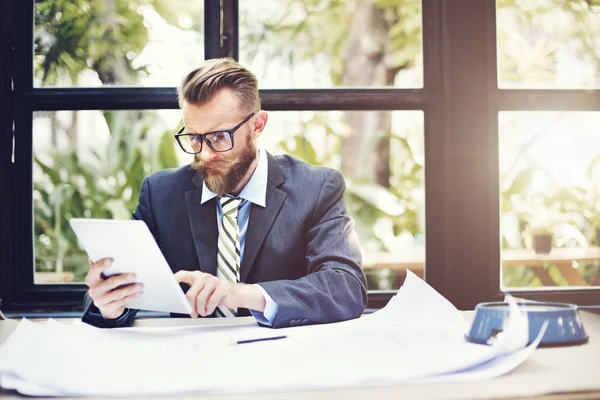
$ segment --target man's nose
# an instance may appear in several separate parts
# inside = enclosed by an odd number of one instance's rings
[[[203,143],[199,157],[202,162],[207,162],[211,161],[216,157],[217,153],[210,148],[206,143]]]

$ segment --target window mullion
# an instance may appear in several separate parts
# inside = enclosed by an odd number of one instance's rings
[[[25,291],[33,286],[34,263],[33,242],[32,175],[32,123],[33,113],[25,95],[33,86],[33,36],[34,0],[29,0],[15,3],[14,21],[19,21],[13,28],[15,42],[14,61],[15,68],[14,73],[14,162],[12,166],[14,185],[12,186],[13,222],[11,228],[13,235],[13,245],[14,257],[10,266],[14,277],[14,302],[23,301]]]
[[[205,31],[204,33],[205,59],[220,58],[221,38],[221,5],[219,0],[204,0],[204,21]]]
[[[14,297],[13,260],[13,201],[12,197],[14,180],[13,175],[12,153],[14,136],[14,115],[15,111],[13,83],[14,73],[14,27],[12,22],[16,19],[11,18],[14,14],[14,1],[8,0],[0,3],[0,107],[1,111],[0,116],[0,297],[5,303],[10,303]]]
[[[222,40],[221,57],[231,57],[239,61],[239,0],[223,0],[223,19]]]
[[[426,126],[426,187],[426,213],[436,213],[427,217],[427,270],[431,273],[437,271],[435,282],[443,282],[442,294],[460,309],[472,309],[478,302],[489,301],[499,290],[499,224],[498,203],[499,195],[497,123],[498,115],[492,104],[492,98],[497,89],[495,50],[495,0],[456,0],[439,2],[442,21],[443,55],[441,59],[444,80],[441,99],[435,112],[441,113],[442,123],[437,126],[442,132],[431,131],[432,125]],[[443,135],[442,145],[432,140],[431,135]],[[430,237],[429,225],[436,226],[437,236]],[[429,179],[433,179],[437,186],[433,187]],[[432,178],[437,172],[441,175]]]
[[[425,110],[430,98],[424,89],[267,89],[259,91],[264,109],[274,111],[343,110]],[[26,100],[32,110],[37,111],[66,110],[90,110],[153,109],[178,109],[177,96],[175,88],[132,88],[103,87],[99,88],[69,88],[33,89],[25,95]]]

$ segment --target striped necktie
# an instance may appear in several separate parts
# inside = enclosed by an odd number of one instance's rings
[[[238,207],[243,199],[226,196],[221,196],[220,201],[223,214],[221,225],[221,229],[218,236],[217,277],[224,280],[234,283],[239,282],[240,278],[240,234],[237,219]],[[222,317],[233,317],[237,316],[237,309],[218,306],[216,310],[216,315]]]

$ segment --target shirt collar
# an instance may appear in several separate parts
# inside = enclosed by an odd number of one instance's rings
[[[266,203],[266,194],[268,175],[268,162],[266,152],[261,148],[258,149],[258,162],[256,168],[249,181],[239,195],[242,199],[247,200],[261,207],[265,207]],[[203,186],[201,204],[202,204],[218,196],[210,190],[203,180]]]

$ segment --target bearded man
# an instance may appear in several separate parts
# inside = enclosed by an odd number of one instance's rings
[[[345,183],[340,173],[332,169],[313,166],[286,155],[274,157],[258,146],[258,141],[267,124],[269,114],[261,109],[257,79],[252,73],[231,58],[207,60],[186,75],[178,89],[179,104],[182,111],[184,126],[175,136],[182,150],[193,155],[193,163],[182,168],[159,171],[144,179],[133,218],[146,223],[179,282],[188,287],[186,295],[193,309],[191,317],[228,317],[253,315],[260,324],[274,328],[341,321],[358,317],[363,311],[367,301],[366,281],[361,266],[361,258],[352,218],[347,215],[343,197]],[[85,283],[90,287],[85,302],[84,322],[103,327],[131,326],[137,310],[127,308],[128,303],[143,292],[143,287],[127,274],[105,278],[102,272],[112,263],[109,258],[91,264]]]

